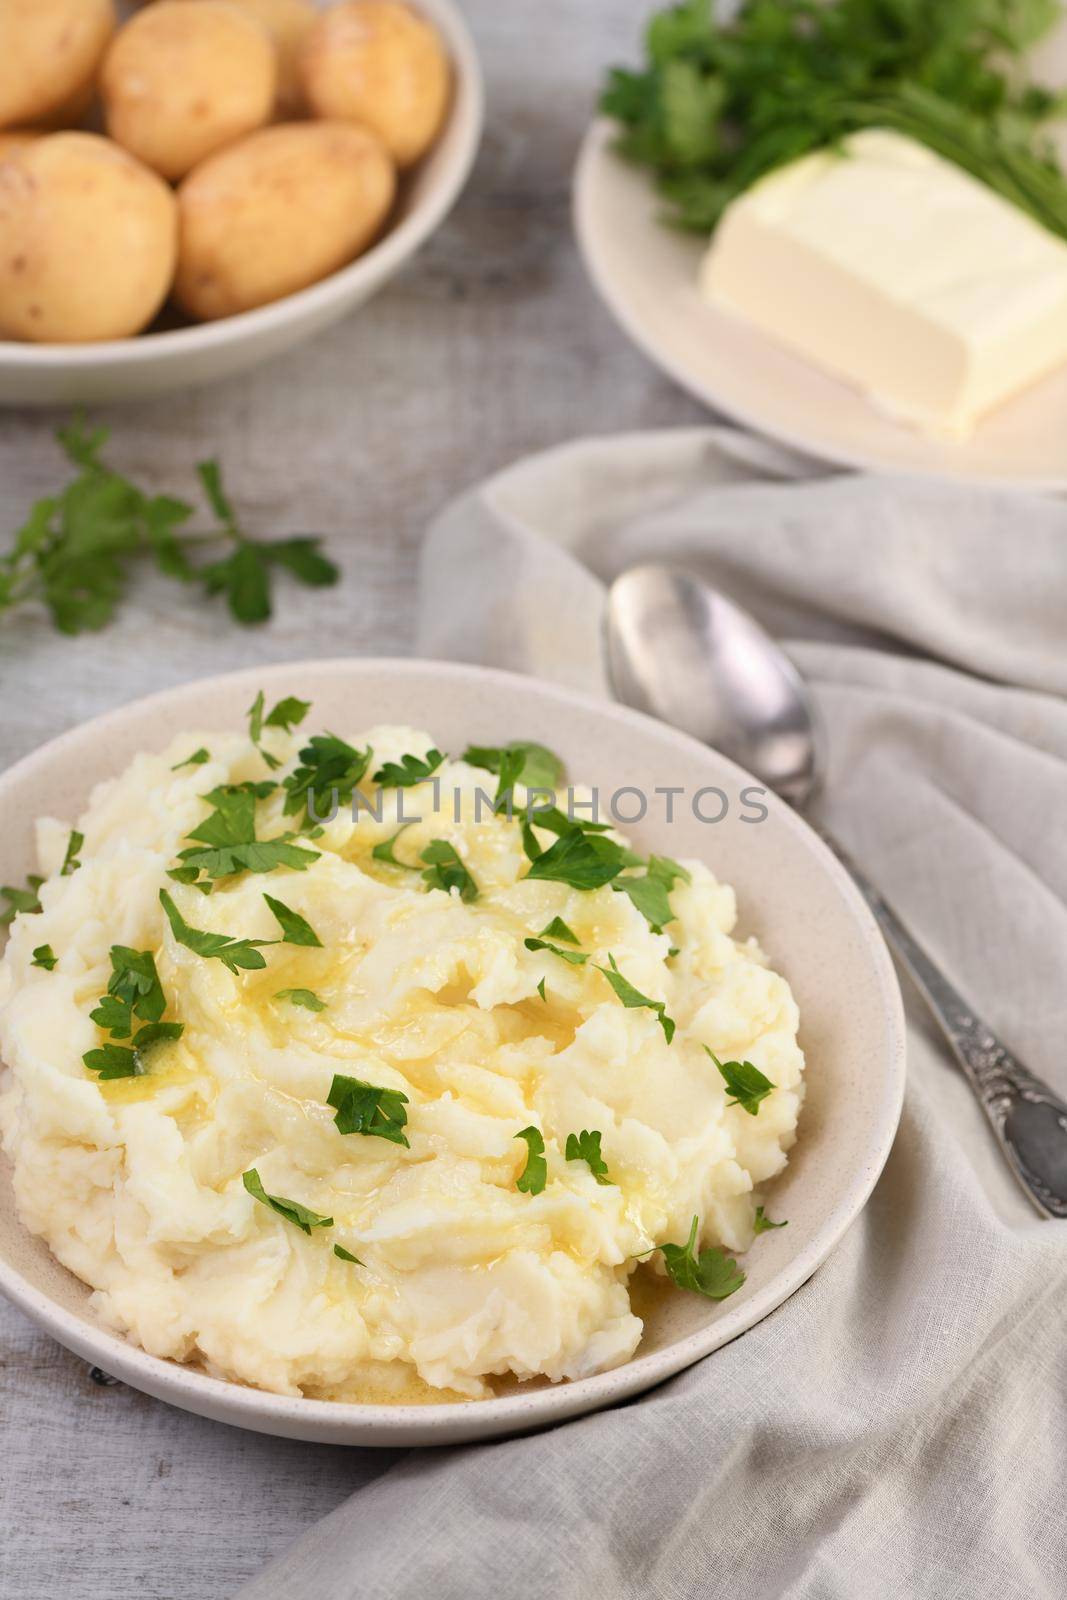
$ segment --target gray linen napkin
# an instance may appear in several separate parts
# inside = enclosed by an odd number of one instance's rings
[[[1058,1600],[1067,1590],[1067,1224],[1039,1221],[1014,1187],[974,1102],[917,1003],[911,1007],[908,1090],[901,1132],[871,1203],[827,1264],[781,1308],[734,1343],[634,1403],[523,1440],[410,1455],[348,1501],[242,1591],[245,1600],[426,1600],[643,1600],[1025,1596]],[[1034,1068],[1067,1092],[1067,508],[1054,502],[923,482],[818,475],[791,457],[720,429],[585,441],[517,465],[452,506],[429,534],[422,574],[420,653],[494,663],[604,693],[600,632],[604,580],[640,558],[680,559],[700,567],[784,636],[814,687],[832,733],[825,817],[918,930],[948,972]]]

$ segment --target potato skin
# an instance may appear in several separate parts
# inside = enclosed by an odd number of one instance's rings
[[[342,0],[319,16],[304,42],[300,70],[312,115],[361,123],[377,133],[400,167],[410,166],[426,152],[439,132],[447,110],[451,85],[451,67],[442,42],[432,26],[401,0]]]
[[[108,134],[127,150],[168,179],[179,179],[208,156],[266,123],[272,114],[277,80],[277,57],[273,42],[263,27],[227,0],[163,0],[137,14],[119,30],[105,57],[100,79]]]
[[[192,317],[212,320],[262,306],[317,282],[351,262],[377,235],[389,212],[397,187],[394,167],[382,143],[367,130],[346,123],[312,122],[280,125],[260,131],[208,160],[185,180],[178,192],[181,223],[176,299]]]
[[[4,0],[0,7],[0,128],[64,116],[69,106],[87,106],[98,65],[117,24],[113,0]]]
[[[278,74],[276,98],[276,111],[279,118],[287,120],[303,115],[307,108],[301,80],[299,64],[302,47],[318,13],[311,0],[229,0],[236,6],[261,24],[273,39],[278,53]]]
[[[83,343],[133,336],[151,321],[165,299],[173,277],[177,251],[177,203],[166,183],[108,140],[87,133],[69,132],[45,136],[12,153],[0,166],[0,327],[6,336],[41,343]]]

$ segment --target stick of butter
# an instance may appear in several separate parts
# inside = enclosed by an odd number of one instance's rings
[[[881,409],[934,435],[965,437],[987,412],[1067,359],[1067,245],[988,187],[926,147],[891,131],[871,130],[851,135],[838,150],[816,152],[772,173],[728,206],[701,268],[701,291],[710,304],[747,320],[829,372],[855,384]]]

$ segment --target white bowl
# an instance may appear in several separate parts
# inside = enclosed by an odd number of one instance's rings
[[[380,241],[352,264],[314,286],[259,309],[214,322],[91,345],[40,345],[0,340],[0,405],[34,406],[109,403],[141,399],[229,377],[294,346],[341,319],[382,287],[441,224],[466,182],[480,143],[484,112],[484,89],[480,64],[469,29],[453,0],[417,0],[418,7],[438,27],[450,55],[454,74],[453,100],[446,126],[431,152],[402,184],[398,210]]]
[[[855,886],[813,832],[787,807],[770,799],[770,815],[760,824],[741,822],[738,797],[750,778],[729,761],[650,718],[529,679],[475,667],[413,661],[343,660],[285,665],[201,681],[132,704],[68,733],[19,763],[0,779],[0,882],[20,882],[32,867],[33,820],[43,813],[74,819],[95,783],[118,772],[138,750],[162,747],[182,725],[210,731],[245,726],[247,705],[261,686],[269,696],[292,692],[314,701],[314,723],[350,730],[353,720],[423,725],[445,750],[524,737],[548,743],[563,757],[572,776],[612,792],[625,785],[719,787],[733,800],[730,816],[717,826],[699,822],[681,804],[672,823],[651,821],[628,830],[641,847],[705,860],[738,891],[743,931],[756,933],[774,966],[790,980],[800,1007],[809,1083],[797,1142],[785,1172],[769,1190],[774,1216],[788,1218],[788,1227],[761,1236],[745,1259],[744,1288],[720,1305],[681,1291],[658,1297],[636,1356],[621,1368],[568,1384],[523,1384],[492,1400],[434,1406],[368,1406],[279,1397],[153,1357],[100,1326],[88,1306],[89,1291],[22,1228],[15,1214],[6,1162],[0,1165],[0,1290],[66,1347],[138,1389],[210,1418],[281,1436],[365,1446],[449,1444],[541,1426],[618,1401],[672,1375],[741,1333],[781,1303],[816,1270],[863,1207],[884,1164],[897,1126],[905,1078],[901,998],[886,947]]]
[[[1037,491],[1067,491],[1064,440],[1067,435],[1067,367],[1053,373],[994,412],[966,442],[933,440],[881,413],[850,386],[827,375],[754,328],[707,305],[698,292],[696,272],[707,241],[674,229],[662,220],[665,208],[644,171],[624,162],[614,151],[616,128],[600,120],[591,126],[581,149],[574,181],[574,221],[580,248],[593,285],[632,341],[657,365],[709,407],[810,456],[843,466],[915,474]],[[1067,59],[1066,34],[1061,70]],[[1063,69],[1051,81],[1064,81]]]

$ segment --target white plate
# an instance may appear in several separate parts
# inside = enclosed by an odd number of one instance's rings
[[[312,722],[348,731],[356,721],[423,725],[445,750],[525,736],[549,744],[563,756],[571,774],[611,792],[625,785],[719,787],[736,801],[725,823],[700,823],[680,804],[673,823],[651,821],[630,830],[639,845],[677,856],[700,856],[738,890],[743,932],[757,934],[774,966],[789,978],[800,1007],[809,1083],[797,1143],[785,1173],[769,1189],[774,1216],[788,1218],[789,1227],[761,1236],[744,1261],[748,1281],[721,1306],[682,1291],[659,1297],[634,1360],[615,1370],[565,1385],[525,1384],[489,1401],[416,1407],[363,1406],[281,1397],[217,1379],[147,1354],[101,1327],[88,1307],[88,1292],[16,1220],[6,1165],[0,1166],[0,1290],[69,1349],[131,1385],[198,1414],[264,1432],[322,1442],[391,1446],[449,1444],[532,1428],[615,1402],[674,1374],[752,1326],[800,1286],[826,1257],[863,1206],[884,1164],[897,1126],[904,1082],[903,1018],[899,992],[884,942],[851,880],[807,826],[786,806],[773,802],[766,822],[742,823],[736,799],[749,778],[724,758],[652,719],[525,678],[479,668],[440,663],[350,660],[286,665],[197,682],[125,707],[53,741],[0,777],[0,883],[20,882],[32,867],[33,819],[44,813],[73,820],[95,783],[118,772],[141,749],[161,748],[181,726],[211,731],[245,726],[247,706],[260,686],[271,696],[292,692],[313,700]]]
[[[0,340],[0,405],[34,406],[110,403],[140,399],[226,378],[286,351],[340,320],[380,289],[441,225],[465,184],[479,146],[484,116],[484,87],[479,59],[465,19],[453,0],[415,0],[441,33],[452,61],[454,78],[453,99],[447,123],[432,151],[402,183],[398,208],[383,238],[355,262],[314,286],[256,310],[213,322],[92,345],[38,345]]]
[[[966,442],[937,442],[882,415],[854,389],[828,376],[749,326],[707,306],[697,293],[697,270],[706,242],[668,227],[659,219],[664,208],[643,170],[633,167],[614,154],[615,125],[602,120],[589,128],[575,174],[574,215],[579,245],[595,287],[632,340],[658,365],[707,405],[749,427],[818,459],[855,468],[929,475],[1040,491],[1067,490],[1067,367],[1053,374],[993,413]]]

